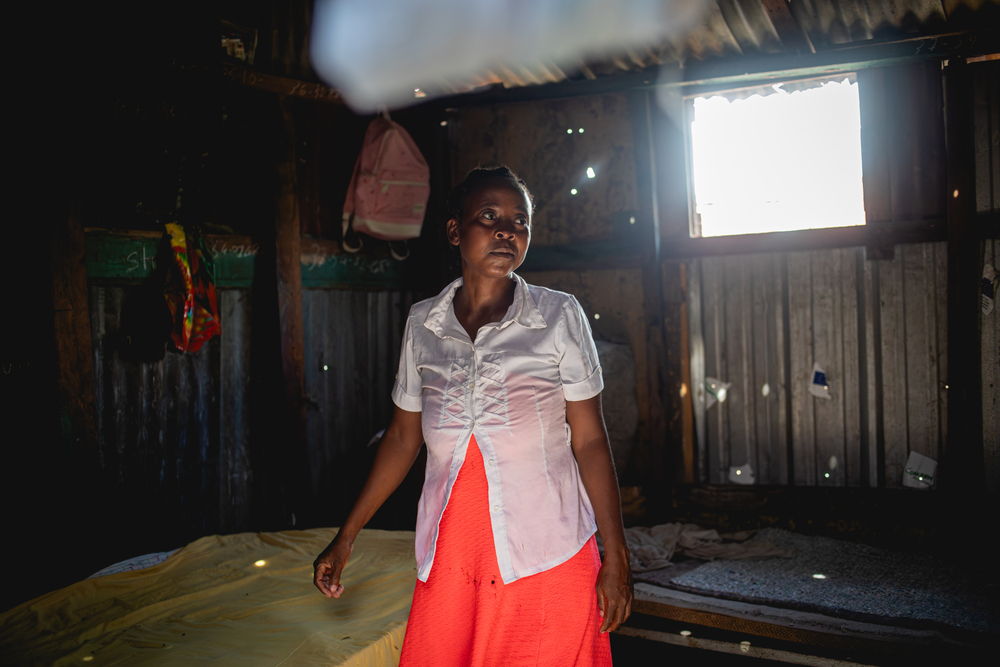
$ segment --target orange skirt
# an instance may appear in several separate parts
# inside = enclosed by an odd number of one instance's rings
[[[571,559],[548,570],[504,585],[499,574],[489,514],[488,489],[482,455],[473,436],[440,524],[435,558],[427,583],[417,580],[399,665],[404,667],[571,666],[611,666],[609,635],[599,633],[600,623],[595,586],[601,562],[594,536]]]

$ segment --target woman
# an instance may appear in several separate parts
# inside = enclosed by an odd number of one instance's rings
[[[315,560],[314,583],[326,597],[338,598],[345,592],[340,579],[356,535],[406,476],[425,441],[429,456],[415,529],[418,576],[401,658],[401,665],[610,665],[609,635],[630,615],[632,588],[616,478],[601,409],[602,374],[587,318],[572,295],[530,285],[514,273],[524,260],[531,237],[532,198],[525,184],[507,167],[473,169],[449,197],[448,240],[461,254],[462,275],[437,296],[413,305],[407,321],[393,398],[396,408],[360,497],[333,541]],[[605,551],[603,565],[596,548],[595,529],[600,532]]]

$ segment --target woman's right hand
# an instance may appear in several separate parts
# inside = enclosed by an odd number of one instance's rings
[[[314,561],[314,584],[325,597],[332,598],[338,598],[344,593],[344,587],[340,582],[342,572],[352,552],[352,545],[346,540],[341,540],[339,534],[333,540]]]
[[[397,406],[380,444],[366,482],[357,501],[333,540],[314,561],[314,584],[327,598],[339,598],[345,590],[340,581],[342,572],[351,554],[354,540],[369,520],[401,483],[416,459],[423,441],[422,436],[421,413],[405,411]]]

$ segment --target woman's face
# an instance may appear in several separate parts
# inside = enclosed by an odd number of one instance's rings
[[[450,243],[460,248],[463,274],[470,272],[490,277],[505,277],[518,268],[523,261],[530,243],[531,204],[523,190],[501,180],[497,180],[483,185],[466,196],[460,220],[453,218],[447,222],[447,235]]]

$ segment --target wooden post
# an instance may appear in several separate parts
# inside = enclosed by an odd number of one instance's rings
[[[58,428],[63,442],[81,450],[85,457],[96,456],[97,440],[96,419],[94,415],[95,395],[92,341],[88,290],[85,263],[85,241],[83,229],[73,212],[62,223],[57,225],[51,237],[52,295],[55,351]]]
[[[648,434],[640,434],[640,451],[635,459],[644,495],[655,502],[647,506],[647,511],[663,504],[659,495],[671,478],[667,465],[667,452],[673,444],[667,432],[664,366],[665,358],[661,286],[659,256],[659,229],[656,197],[655,162],[653,157],[649,94],[646,90],[630,94],[629,102],[635,149],[638,213],[637,223],[642,227],[642,285],[643,307],[647,339],[647,367],[643,370],[647,384],[649,412],[645,420],[648,425]]]
[[[959,60],[953,60],[945,72],[945,101],[948,174],[947,178],[948,312],[948,423],[947,458],[942,464],[942,487],[965,497],[978,495],[984,488],[983,458],[979,310],[979,286],[981,266],[979,237],[975,228],[974,142],[972,108],[972,79],[969,66]]]
[[[700,376],[691,365],[690,322],[688,318],[688,292],[687,259],[667,259],[671,246],[682,245],[690,240],[688,161],[684,100],[677,94],[671,98],[651,99],[652,115],[652,145],[654,153],[660,249],[658,265],[662,280],[656,307],[663,312],[664,360],[663,398],[666,410],[666,429],[672,444],[669,460],[675,482],[690,484],[698,482],[694,413],[694,377]]]
[[[284,139],[284,153],[279,158],[277,173],[279,182],[275,234],[277,297],[284,410],[287,421],[287,434],[285,487],[290,501],[294,524],[300,523],[308,509],[308,489],[306,473],[306,439],[304,385],[304,341],[302,299],[301,254],[301,231],[297,188],[294,121],[287,98],[281,98],[280,102]]]
[[[872,260],[892,260],[895,248],[882,232],[882,227],[893,219],[892,202],[892,149],[900,140],[898,126],[893,116],[895,110],[889,103],[891,90],[899,91],[899,87],[889,75],[893,70],[884,68],[863,71],[858,74],[861,127],[861,138],[863,191],[867,238],[866,258]]]

